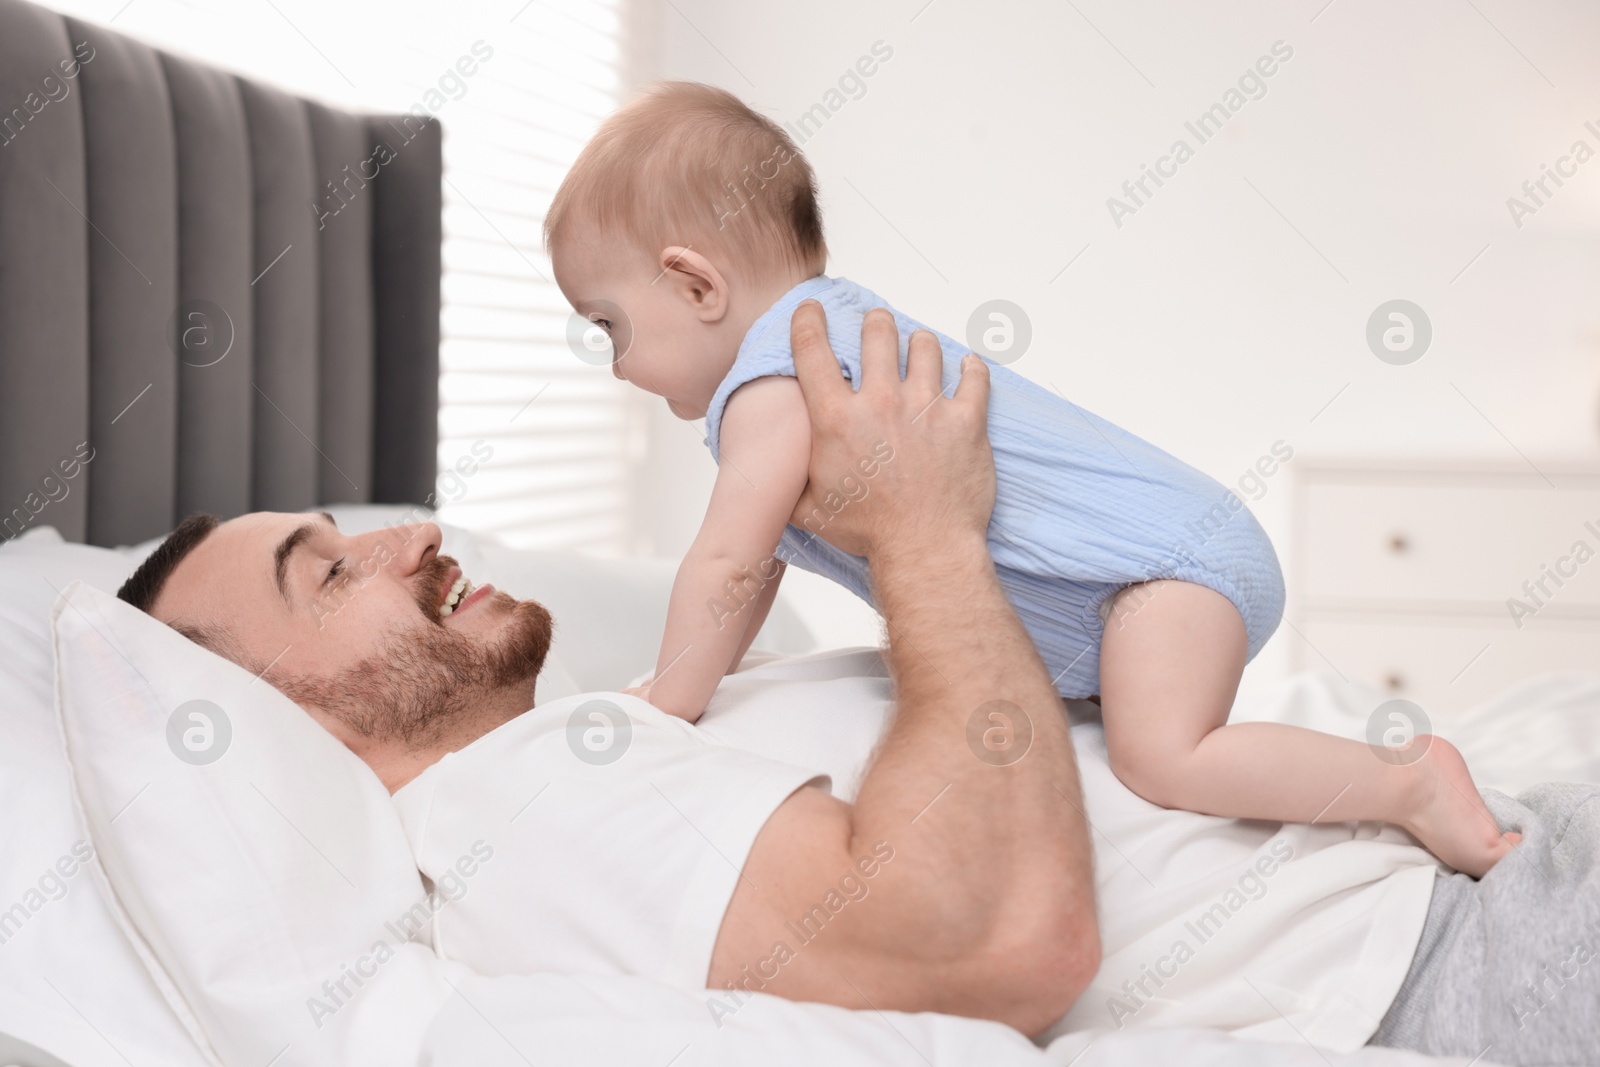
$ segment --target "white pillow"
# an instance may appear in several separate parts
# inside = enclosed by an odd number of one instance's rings
[[[195,1038],[231,1067],[260,1067],[292,1048],[291,1062],[337,1065],[397,1063],[415,1054],[430,1020],[452,991],[430,949],[404,936],[431,907],[387,791],[368,767],[281,693],[111,595],[77,581],[53,612],[58,711],[85,829],[100,857],[101,890],[177,1013],[193,1020]]]
[[[0,547],[0,730],[0,813],[0,887],[0,1030],[80,1067],[126,1067],[126,1060],[192,1067],[206,1062],[159,992],[95,890],[83,859],[91,845],[74,820],[69,779],[54,707],[49,615],[59,593],[80,577],[107,591],[117,588],[135,564],[115,551],[63,542],[55,530],[39,526]]]

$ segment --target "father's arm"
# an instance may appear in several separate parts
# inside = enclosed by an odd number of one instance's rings
[[[907,379],[900,381],[895,326],[886,311],[869,314],[863,327],[863,385],[853,393],[830,354],[821,306],[807,302],[793,316],[793,346],[813,425],[812,486],[826,488],[852,472],[870,488],[828,523],[829,542],[867,557],[889,635],[888,658],[897,693],[897,713],[852,807],[814,788],[801,790],[776,811],[754,844],[718,937],[709,983],[863,1008],[937,1011],[996,1019],[1035,1034],[1063,1015],[1099,967],[1089,844],[1068,728],[1050,677],[999,585],[984,537],[994,500],[994,472],[986,434],[987,368],[970,356],[954,399],[940,399],[940,347],[925,332],[911,339]],[[881,458],[885,441],[894,457],[863,480],[859,461]]]

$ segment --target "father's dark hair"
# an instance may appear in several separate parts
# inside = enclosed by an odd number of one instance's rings
[[[183,520],[120,587],[117,594],[120,599],[149,614],[165,583],[181,561],[220,524],[215,515],[197,513]]]
[[[220,524],[219,517],[197,512],[181,522],[122,585],[117,594],[118,598],[149,614],[166,582],[182,560]],[[189,640],[260,675],[265,672],[247,654],[228,629],[219,625],[204,625],[173,619],[169,625]]]

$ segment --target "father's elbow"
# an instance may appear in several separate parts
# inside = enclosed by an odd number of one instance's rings
[[[1040,929],[1030,929],[1027,940],[1011,946],[1009,964],[1003,956],[997,963],[1008,975],[1014,998],[1003,1021],[1033,1038],[1055,1024],[1071,1009],[1098,972],[1103,955],[1093,905],[1068,909]]]

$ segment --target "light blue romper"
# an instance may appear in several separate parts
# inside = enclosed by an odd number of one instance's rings
[[[1284,586],[1276,554],[1266,534],[1239,498],[1214,480],[1159,449],[992,361],[988,428],[997,472],[997,498],[988,534],[989,547],[1003,585],[1064,697],[1083,697],[1099,693],[1099,646],[1105,623],[1101,608],[1112,594],[1128,585],[1158,578],[1181,579],[1227,595],[1241,613],[1248,633],[1248,655],[1253,658],[1277,627],[1284,607]],[[829,339],[844,375],[859,388],[861,359],[860,330],[865,312],[888,303],[852,281],[819,276],[794,287],[750,328],[731,370],[708,405],[706,443],[717,457],[722,412],[733,391],[751,380],[772,375],[796,376],[789,336],[792,311],[803,299],[817,299],[826,311]],[[836,549],[808,530],[789,525],[777,549],[778,558],[831,578],[872,603],[866,560]],[[944,353],[943,391],[951,394],[968,347],[935,332]],[[910,333],[927,328],[891,308],[899,333],[902,374]]]

